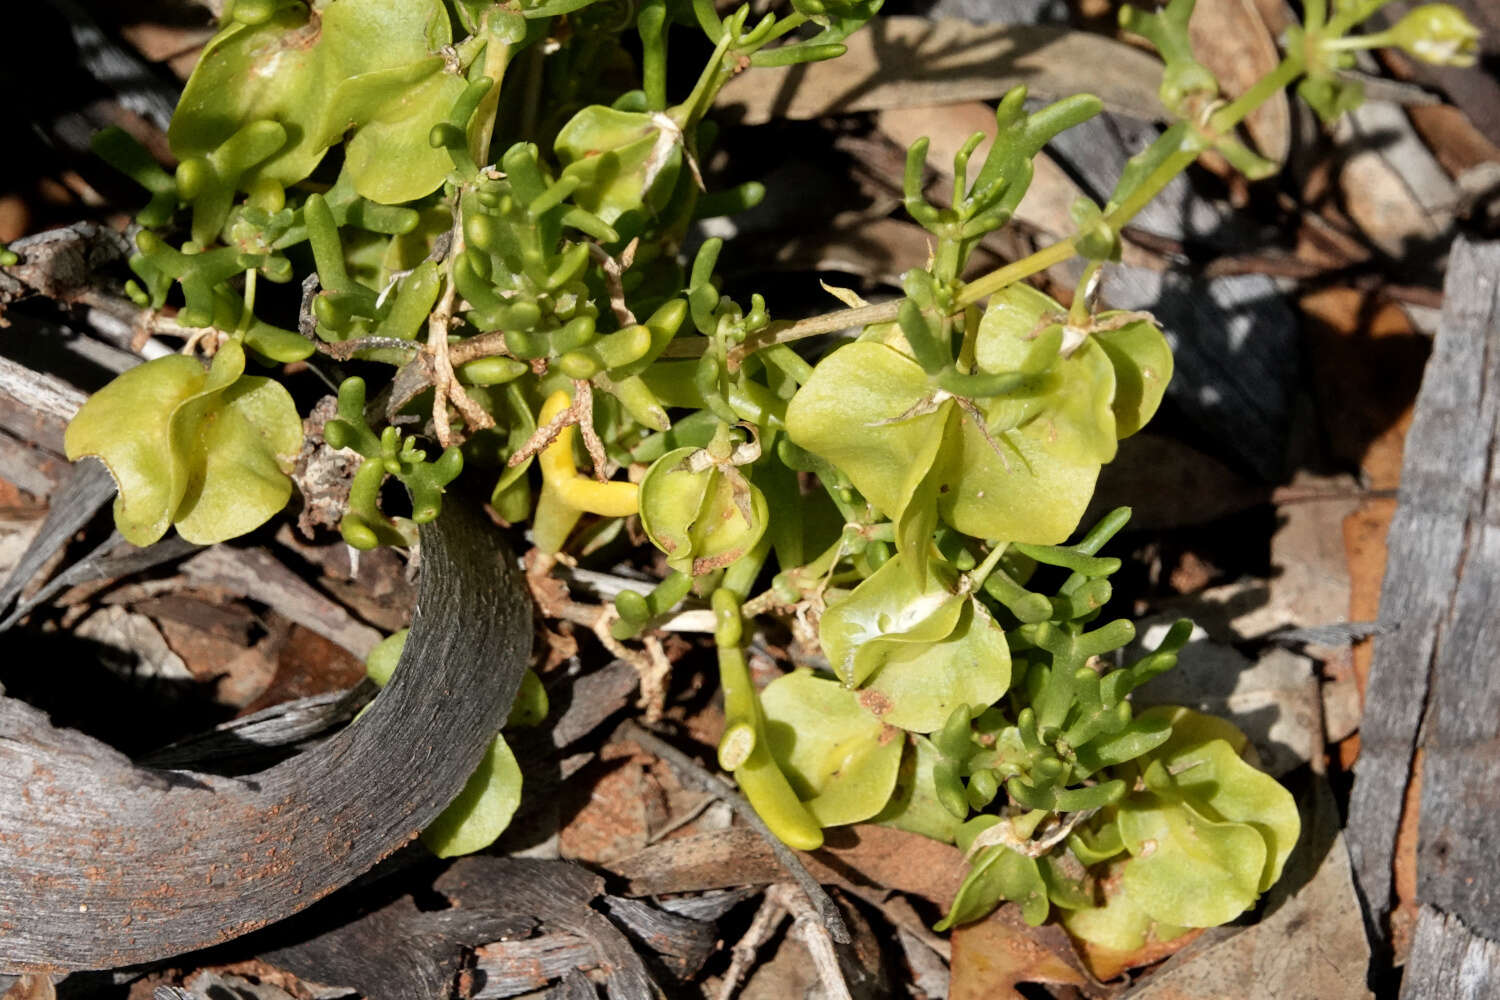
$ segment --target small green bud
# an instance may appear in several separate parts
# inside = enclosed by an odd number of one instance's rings
[[[1433,64],[1463,67],[1475,66],[1479,31],[1458,7],[1445,3],[1433,3],[1416,8],[1404,17],[1386,33],[1392,43],[1417,59]]]

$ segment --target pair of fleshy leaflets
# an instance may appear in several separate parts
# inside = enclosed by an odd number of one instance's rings
[[[820,644],[844,686],[860,690],[861,703],[883,723],[921,734],[939,729],[959,704],[992,704],[1008,691],[1011,677],[1009,650],[1004,633],[983,605],[959,587],[957,577],[945,565],[930,559],[920,575],[911,572],[906,554],[897,553],[845,597],[825,610],[820,623]]]
[[[254,4],[266,10],[246,19],[234,18],[211,40],[186,86],[168,133],[173,154],[183,161],[208,158],[247,122],[274,121],[286,128],[286,141],[277,151],[248,170],[238,182],[244,190],[259,179],[287,186],[308,177],[330,147],[350,132],[346,161],[358,194],[389,205],[418,198],[437,188],[453,166],[448,154],[427,142],[432,123],[444,119],[468,82],[448,65],[441,51],[452,43],[450,19],[441,0],[334,0],[313,13],[301,4]]]
[[[1248,909],[1278,878],[1300,834],[1300,819],[1293,797],[1279,783],[1241,758],[1246,738],[1227,722],[1177,707],[1161,707],[1142,712],[1142,718],[1165,718],[1173,725],[1173,736],[1140,767],[1138,788],[1117,806],[1113,824],[1127,858],[1115,860],[1118,877],[1105,883],[1113,888],[1097,912],[1078,911],[1067,918],[1069,929],[1078,936],[1119,951],[1139,947],[1150,930],[1162,939],[1161,928],[1206,927],[1226,923]]]
[[[1097,952],[1129,955],[1156,942],[1161,943],[1170,942],[1194,928],[1158,921],[1143,910],[1122,886],[1123,873],[1131,862],[1127,857],[1114,860],[1096,870],[1096,885],[1111,887],[1094,905],[1070,909],[1060,907],[1059,919],[1065,929],[1076,938],[1086,943],[1097,960]]]
[[[727,459],[716,461],[707,449],[683,447],[665,454],[650,467],[640,486],[640,513],[642,526],[655,545],[666,554],[669,568],[692,575],[700,575],[735,563],[761,539],[769,519],[765,496]]]
[[[609,224],[614,225],[621,217],[634,213],[654,214],[663,207],[677,181],[684,155],[682,126],[669,112],[632,111],[596,105],[583,108],[559,131],[553,149],[563,167],[561,179],[577,185],[571,201]]]
[[[1120,804],[1118,824],[1125,846],[1133,856],[1124,880],[1133,898],[1156,919],[1191,926],[1211,926],[1237,916],[1276,881],[1300,833],[1300,819],[1292,795],[1274,779],[1241,758],[1245,738],[1225,722],[1178,707],[1163,707],[1142,712],[1142,717],[1166,717],[1173,723],[1173,735],[1141,770],[1144,788]],[[1203,869],[1195,883],[1214,878],[1226,887],[1212,902],[1205,902],[1201,894],[1182,891],[1183,878],[1175,874],[1191,867]]]
[[[1056,341],[1059,352],[1041,391],[980,396],[973,401],[986,420],[983,433],[967,419],[961,446],[945,484],[943,518],[959,530],[980,537],[1004,537],[1037,544],[1058,544],[1073,532],[1091,497],[1100,467],[1115,456],[1118,440],[1137,432],[1157,410],[1172,372],[1172,353],[1160,329],[1143,314],[1105,313],[1091,318],[1086,329],[1067,327],[1060,304],[1028,285],[1013,285],[994,296],[981,322],[975,344],[975,364],[980,373],[1024,372],[1033,369]]]
[[[473,853],[490,846],[508,827],[521,800],[523,776],[513,753],[503,735],[497,733],[457,797],[421,833],[421,841],[438,857],[447,858]],[[506,723],[506,729],[538,725],[546,717],[549,707],[546,692],[536,674],[527,670]],[[393,676],[410,630],[401,629],[376,645],[366,659],[367,674],[379,687],[384,687]]]
[[[1040,926],[1051,912],[1047,889],[1038,860],[1003,843],[994,843],[979,848],[970,861],[969,873],[956,894],[947,914],[934,928],[940,931],[981,918],[996,908],[1003,899],[1018,904],[1024,920],[1031,926]],[[958,832],[957,845],[968,854],[981,834],[1001,823],[1010,824],[1020,840],[1028,836],[1042,817],[1033,812],[1010,820],[991,815],[979,816],[963,825]]]
[[[1091,317],[1084,328],[1069,328],[1060,304],[1031,286],[1017,283],[995,296],[983,319],[976,339],[975,362],[981,371],[1013,371],[1028,364],[1040,339],[1060,333],[1063,359],[1050,392],[1019,400],[1002,397],[987,405],[990,428],[1045,419],[1067,443],[1066,450],[1080,459],[1112,460],[1117,441],[1138,432],[1157,411],[1173,372],[1172,351],[1163,333],[1147,314],[1108,310]]]
[[[892,797],[902,760],[904,734],[873,716],[861,705],[858,693],[829,678],[818,677],[806,669],[773,680],[760,695],[770,753],[809,812],[824,827],[861,822],[878,814]]]
[[[787,426],[793,442],[836,466],[879,511],[897,523],[898,547],[922,559],[923,528],[931,525],[932,513],[967,535],[1053,545],[1071,535],[1089,502],[1102,463],[1114,455],[1117,439],[1137,431],[1156,410],[1171,374],[1171,355],[1161,331],[1146,319],[1104,313],[1076,344],[1068,344],[1059,304],[1028,286],[1015,285],[996,295],[982,320],[976,340],[977,378],[946,378],[946,390],[903,350],[904,342],[893,330],[839,349],[819,364],[788,407]],[[986,397],[985,377],[1015,373],[1014,387]],[[1056,359],[1045,357],[1055,344]]]
[[[238,338],[224,341],[207,370],[196,357],[172,355],[149,361],[125,372],[87,400],[67,428],[64,447],[70,460],[94,455],[108,467],[119,490],[114,507],[116,526],[125,538],[140,547],[158,541],[174,523],[185,540],[208,545],[249,532],[283,509],[293,489],[288,474],[302,445],[302,425],[291,397],[281,385],[269,378],[244,375],[245,355]]]

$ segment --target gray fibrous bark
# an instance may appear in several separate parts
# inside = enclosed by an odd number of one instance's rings
[[[360,719],[317,747],[260,772],[232,777],[138,766],[111,748],[83,734],[54,727],[42,712],[14,699],[0,698],[0,972],[67,972],[149,962],[228,940],[297,912],[363,873],[417,834],[458,794],[507,716],[530,656],[531,606],[509,550],[498,533],[471,507],[452,497],[437,520],[421,528],[422,571],[414,623],[394,679]]]

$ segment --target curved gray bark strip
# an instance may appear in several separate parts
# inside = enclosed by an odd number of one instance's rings
[[[415,835],[456,796],[505,719],[528,661],[531,636],[530,608],[507,548],[492,527],[463,504],[451,502],[437,521],[422,528],[422,573],[413,628],[395,678],[362,718],[317,748],[259,773],[234,778],[143,768],[82,733],[54,728],[43,714],[18,701],[0,698],[0,972],[60,972],[149,962],[231,939],[300,910],[364,872]]]
[[[70,541],[77,532],[87,525],[116,492],[115,483],[107,468],[96,459],[85,459],[76,464],[67,481],[60,486],[52,499],[49,511],[38,533],[0,588],[0,611],[5,610],[53,555]]]

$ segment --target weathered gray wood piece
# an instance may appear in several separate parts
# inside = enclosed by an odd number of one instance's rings
[[[98,460],[88,459],[78,463],[69,478],[59,490],[39,531],[0,589],[0,613],[7,609],[47,561],[70,541],[76,532],[87,525],[116,492],[115,483],[107,468]]]
[[[1393,861],[1402,805],[1417,745],[1425,749],[1418,874],[1420,899],[1492,940],[1500,939],[1500,902],[1494,861],[1500,842],[1494,819],[1500,800],[1500,760],[1495,751],[1500,730],[1500,687],[1492,664],[1500,635],[1500,524],[1496,458],[1500,447],[1500,244],[1458,241],[1451,256],[1442,321],[1406,443],[1399,506],[1389,534],[1387,568],[1380,604],[1381,635],[1376,639],[1347,830],[1355,872],[1375,935],[1383,939],[1391,906]],[[1420,963],[1430,951],[1413,955],[1407,976],[1427,976]]]
[[[609,971],[605,992],[613,1000],[653,1000],[653,979],[627,937],[610,919],[586,904],[603,893],[603,880],[577,865],[532,859],[475,857],[455,865],[435,882],[435,888],[451,900],[456,908],[488,912],[503,906],[538,919],[544,929],[570,931],[591,943],[602,967]]]
[[[1500,945],[1472,933],[1458,918],[1443,914],[1431,906],[1422,905],[1401,991],[1401,1000],[1488,1000],[1500,994]]]
[[[0,620],[0,632],[6,631],[37,607],[49,601],[67,588],[96,580],[124,577],[181,558],[198,550],[199,546],[174,535],[142,548],[129,544],[115,531],[96,548],[53,578],[43,587],[18,602],[9,615]],[[12,584],[23,589],[26,581],[22,580],[8,581],[5,589],[0,590],[0,610],[3,606]],[[50,542],[58,546],[69,540],[54,533],[47,534]],[[33,545],[23,557],[29,563],[35,559]],[[18,565],[17,574],[32,567]]]
[[[1469,378],[1479,384],[1479,399],[1456,433],[1474,438],[1485,451],[1470,471],[1479,475],[1478,494],[1466,512],[1462,548],[1451,611],[1439,634],[1433,662],[1430,708],[1418,740],[1424,751],[1418,858],[1418,898],[1492,942],[1500,941],[1500,886],[1496,860],[1500,850],[1500,673],[1494,668],[1500,644],[1500,243],[1492,243],[1454,262],[1447,286],[1452,299],[1444,319],[1477,343],[1479,354]],[[1487,974],[1500,982],[1500,967],[1492,967]]]
[[[423,570],[413,628],[394,678],[362,719],[315,749],[257,773],[236,778],[138,767],[112,749],[77,732],[54,728],[43,714],[14,699],[0,699],[0,958],[0,972],[56,972],[144,963],[235,938],[304,908],[369,869],[431,822],[462,788],[508,713],[529,658],[532,613],[512,557],[496,531],[469,506],[455,500],[422,533]]]
[[[137,763],[157,768],[205,770],[223,774],[240,773],[254,769],[247,763],[259,760],[261,768],[285,757],[296,747],[328,734],[333,727],[349,722],[372,700],[378,690],[373,681],[367,678],[348,690],[324,693],[274,705],[254,713],[234,719],[138,758]]]

